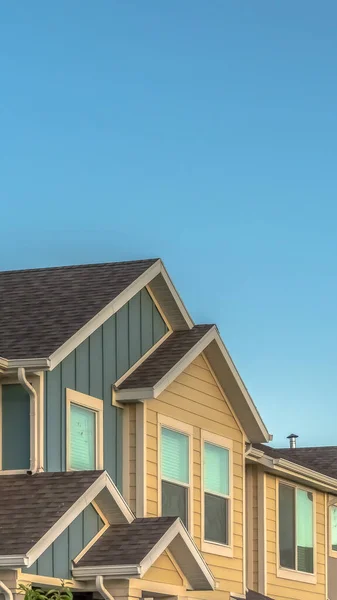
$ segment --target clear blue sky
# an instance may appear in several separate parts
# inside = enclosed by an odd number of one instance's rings
[[[161,256],[196,322],[216,322],[238,368],[278,445],[291,431],[300,435],[300,444],[337,444],[337,223],[336,166],[337,152],[336,1],[204,0],[59,0],[55,2],[19,0],[0,4],[0,269],[8,269]]]

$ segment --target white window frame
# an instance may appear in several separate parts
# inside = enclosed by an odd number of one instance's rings
[[[233,441],[227,438],[210,432],[205,430],[201,430],[201,550],[206,553],[215,554],[229,557],[233,557]],[[210,541],[205,539],[205,496],[204,475],[204,446],[206,442],[225,449],[229,451],[229,495],[215,494],[216,495],[228,499],[228,545],[217,542]]]
[[[301,485],[285,480],[279,479],[277,483],[276,496],[276,542],[277,546],[276,550],[277,554],[277,577],[311,584],[317,584],[317,557],[316,534],[316,520],[317,516],[316,507],[316,491],[303,485]],[[290,569],[280,565],[279,525],[279,491],[280,485],[286,485],[293,488],[312,493],[313,499],[313,561],[314,573],[309,573],[303,572],[296,569]],[[295,491],[295,528],[297,521],[297,495]],[[297,562],[297,543],[296,545],[296,564]]]
[[[70,462],[71,458],[70,446],[71,442],[71,414],[71,404],[76,404],[84,408],[95,412],[95,468],[99,470],[104,468],[103,447],[103,400],[82,393],[68,388],[66,388],[66,471],[72,471]]]
[[[162,481],[166,481],[187,488],[187,493],[188,497],[187,501],[188,519],[188,530],[191,535],[193,535],[193,484],[194,486],[193,477],[193,426],[164,415],[159,414],[158,417],[158,496],[158,516],[162,516]],[[185,435],[188,436],[189,444],[189,483],[187,484],[182,483],[162,477],[161,460],[161,450],[162,428],[166,428]]]
[[[37,372],[33,374],[27,374],[27,378],[35,390],[36,394],[37,426],[36,431],[32,423],[32,414],[30,417],[30,422],[29,426],[30,430],[30,447],[29,464],[31,464],[31,459],[33,452],[33,447],[35,447],[36,456],[35,456],[37,472],[44,470],[44,372]],[[2,469],[2,385],[22,385],[18,380],[12,377],[5,378],[0,381],[0,475],[21,474],[26,474],[29,469],[5,470]],[[33,433],[35,430],[36,444],[33,438]]]
[[[329,556],[333,558],[337,558],[337,551],[332,549],[332,511],[334,508],[337,509],[337,503],[335,502],[329,506],[329,517],[328,521],[329,525],[329,533],[328,537],[329,541]]]

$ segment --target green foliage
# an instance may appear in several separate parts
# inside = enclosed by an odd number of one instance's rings
[[[44,590],[37,588],[33,587],[30,585],[27,586],[22,584],[19,585],[20,592],[24,593],[24,600],[73,600],[73,595],[70,589],[64,585],[64,582],[62,582],[62,586],[58,589]]]

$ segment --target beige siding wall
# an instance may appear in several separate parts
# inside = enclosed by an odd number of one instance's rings
[[[129,491],[130,503],[130,508],[134,513],[136,509],[136,405],[131,404],[129,407],[129,448],[129,465],[130,487]]]
[[[162,556],[160,556],[154,564],[149,570],[146,574],[143,579],[154,582],[163,583],[168,583],[173,585],[182,586],[184,582],[183,578],[179,572],[172,559],[166,551]]]
[[[214,592],[193,593],[189,592],[189,596],[205,598],[209,597],[215,600],[228,600],[230,592],[242,593],[244,586],[243,518],[244,504],[243,494],[244,484],[244,443],[243,434],[205,359],[200,355],[158,398],[147,403],[147,426],[146,454],[147,488],[147,516],[158,516],[160,512],[158,504],[158,488],[161,484],[158,480],[158,415],[163,415],[193,426],[193,535],[198,548],[201,549],[201,516],[202,510],[201,487],[201,430],[207,431],[233,440],[233,557],[226,557],[215,554],[203,554],[218,584],[218,589]]]
[[[257,470],[254,466],[252,469],[253,491],[252,497],[253,505],[253,545],[252,543],[253,551],[253,588],[256,592],[258,589],[258,495],[257,488],[258,490],[257,481]]]
[[[276,600],[325,600],[326,596],[325,579],[325,498],[324,493],[318,491],[314,492],[316,497],[316,548],[317,582],[316,584],[305,583],[281,578],[277,576],[277,570],[278,554],[276,537],[277,533],[277,503],[276,499],[277,491],[277,478],[266,473],[266,558],[267,594]]]

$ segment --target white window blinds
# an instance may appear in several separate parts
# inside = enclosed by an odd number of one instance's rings
[[[70,404],[70,468],[76,470],[88,470],[96,468],[95,446],[96,442],[95,437],[96,419],[96,415],[94,411],[82,407],[76,404]]]
[[[205,491],[215,494],[229,496],[229,450],[211,443],[205,442],[204,449],[204,485]]]
[[[188,436],[176,431],[164,427],[162,428],[161,443],[161,456],[162,478],[187,484],[189,483],[189,440]]]

